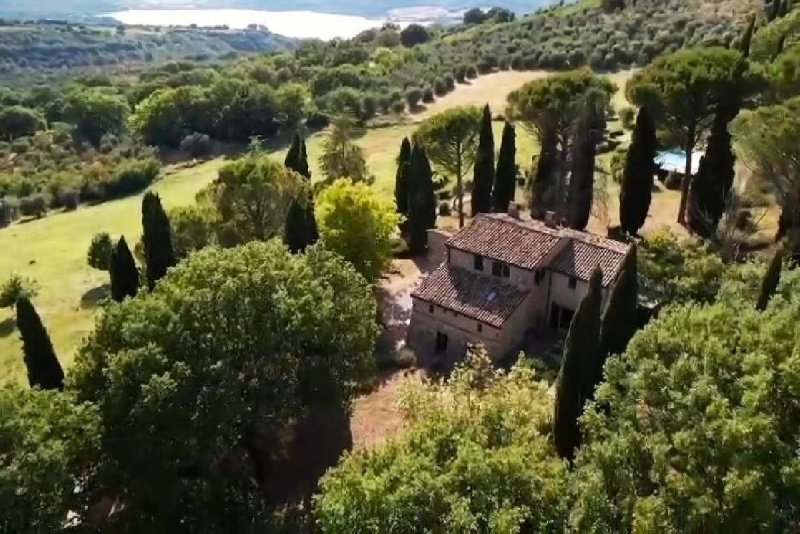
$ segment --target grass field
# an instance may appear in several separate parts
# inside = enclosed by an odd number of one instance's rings
[[[4,253],[0,258],[0,276],[4,280],[12,273],[16,272],[36,280],[40,287],[39,294],[34,301],[50,334],[59,357],[66,367],[72,362],[74,350],[84,335],[92,328],[96,300],[105,294],[105,285],[109,282],[107,273],[91,269],[86,263],[86,252],[94,234],[105,230],[114,236],[125,235],[131,246],[140,238],[141,230],[140,195],[83,208],[69,213],[53,213],[42,219],[14,225],[0,231],[0,248]],[[170,207],[193,202],[195,193],[214,178],[223,161],[218,159],[190,168],[169,170],[152,188],[159,193],[166,207]],[[17,332],[13,326],[11,310],[0,310],[0,378],[24,378],[24,370]]]
[[[97,299],[103,296],[108,279],[106,273],[94,270],[86,265],[85,253],[93,235],[104,230],[115,236],[124,234],[131,244],[137,241],[141,232],[140,213],[140,195],[66,213],[53,213],[43,219],[15,225],[0,231],[0,250],[7,251],[0,259],[0,281],[15,272],[37,280],[41,290],[34,301],[49,331],[60,358],[66,367],[72,362],[75,349],[92,326]],[[541,72],[518,72],[506,71],[482,77],[432,104],[403,124],[369,129],[356,141],[364,150],[370,172],[376,177],[375,188],[382,193],[392,196],[394,187],[395,161],[402,137],[412,135],[420,119],[456,105],[489,103],[494,114],[503,113],[506,95],[528,81],[548,74]],[[220,158],[190,168],[170,167],[155,187],[167,207],[192,203],[195,193],[213,179],[224,161]],[[0,378],[24,378],[24,368],[11,310],[0,310]],[[675,192],[665,192],[655,195],[650,226],[674,218]],[[538,144],[523,128],[517,128],[517,161],[522,169],[530,169],[532,156],[538,153]],[[308,139],[309,162],[316,177],[321,177],[318,165],[325,133],[316,133]],[[610,76],[622,90],[630,72],[622,72]],[[609,213],[616,214],[616,187],[609,190]],[[499,148],[502,122],[494,122],[496,148]],[[274,157],[283,161],[286,148],[275,152]],[[603,224],[594,219],[591,227],[601,232]],[[619,93],[614,97],[617,107],[622,97]]]

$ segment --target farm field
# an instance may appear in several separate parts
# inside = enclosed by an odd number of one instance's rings
[[[0,257],[0,276],[4,279],[16,272],[37,280],[40,292],[35,300],[62,363],[68,367],[73,360],[76,347],[91,328],[98,301],[106,295],[107,274],[87,267],[85,253],[94,234],[105,231],[115,236],[125,235],[131,245],[138,240],[141,232],[140,213],[141,194],[66,213],[53,213],[42,219],[14,225],[0,231],[0,248],[11,253]],[[396,157],[402,138],[413,133],[419,121],[432,114],[457,105],[482,105],[488,101],[495,115],[503,113],[506,95],[530,80],[546,76],[546,71],[502,72],[482,77],[439,100],[401,124],[367,129],[355,140],[363,149],[370,172],[376,177],[375,188],[385,195],[393,195]],[[160,193],[167,208],[192,203],[197,192],[214,179],[225,160],[221,157],[195,166],[171,165],[153,188]],[[25,379],[17,332],[14,328],[11,310],[0,310],[0,379]],[[654,194],[652,212],[644,231],[666,224],[672,225],[678,194],[672,190]],[[538,153],[538,145],[529,132],[517,127],[517,162],[523,170],[531,169],[531,158]],[[589,228],[603,233],[606,224],[616,224],[618,187],[608,184],[608,221],[593,218]],[[317,132],[308,139],[309,160],[314,176],[321,177],[317,161],[323,150],[324,132]],[[624,85],[632,71],[624,71],[609,75],[619,88],[613,103],[617,108],[624,104]],[[498,149],[503,123],[494,121],[495,141]],[[282,161],[287,151],[283,148],[274,152],[274,157]],[[525,201],[525,191],[519,191],[516,199]],[[453,220],[442,220],[444,226],[453,225]]]

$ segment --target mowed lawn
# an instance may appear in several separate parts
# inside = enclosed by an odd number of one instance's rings
[[[66,213],[53,213],[42,219],[13,225],[0,231],[0,280],[5,280],[14,272],[36,280],[39,285],[39,293],[34,302],[49,332],[62,364],[69,367],[74,357],[74,352],[81,340],[92,327],[97,299],[104,296],[109,274],[87,267],[86,254],[92,238],[96,233],[106,231],[116,237],[124,234],[132,248],[141,236],[141,194],[120,200],[112,201]],[[217,159],[189,168],[168,170],[152,189],[158,192],[167,208],[192,203],[197,192],[215,178],[223,160]],[[13,310],[0,310],[0,381],[4,378],[24,379],[25,373],[17,331],[13,326]]]
[[[53,213],[41,220],[19,224],[0,230],[0,281],[16,271],[39,282],[40,291],[34,302],[43,317],[62,363],[69,367],[80,341],[92,328],[97,299],[105,294],[104,287],[108,282],[107,274],[86,266],[86,252],[93,235],[104,230],[116,237],[124,234],[132,247],[141,234],[140,208],[141,194],[137,196],[80,209],[71,213]],[[413,134],[419,120],[455,105],[490,103],[493,115],[503,114],[506,95],[530,80],[547,76],[545,72],[516,72],[508,71],[485,76],[473,81],[414,115],[405,124],[367,129],[356,141],[363,149],[370,173],[375,176],[375,189],[393,199],[397,156],[402,138]],[[153,188],[160,193],[167,208],[193,202],[195,194],[215,177],[224,160],[219,158],[191,168],[170,168]],[[13,327],[11,310],[0,310],[0,378],[24,379],[24,370],[17,332]],[[530,133],[517,126],[517,162],[523,170],[530,170],[532,157],[540,152],[538,145]],[[655,195],[651,227],[673,218],[676,196],[673,191]],[[309,163],[316,178],[321,177],[318,161],[322,151],[325,132],[319,132],[308,138]],[[624,83],[631,73],[627,71],[609,76],[621,88],[614,100],[616,108],[623,100]],[[617,187],[613,186],[609,192],[611,224],[616,220]],[[495,120],[494,127],[496,149],[499,149],[503,123]],[[286,152],[286,148],[273,152],[273,157],[282,162]],[[602,232],[603,224],[593,219],[591,229]],[[526,201],[525,192],[519,190],[517,200]],[[472,180],[471,170],[466,179]]]

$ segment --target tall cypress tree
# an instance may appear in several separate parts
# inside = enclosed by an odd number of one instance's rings
[[[757,302],[756,309],[760,311],[765,311],[769,301],[776,291],[780,278],[783,261],[783,250],[780,246],[773,254],[771,258],[761,283],[760,294]]]
[[[419,144],[415,144],[413,148],[410,162],[409,183],[409,210],[408,219],[409,247],[412,253],[422,253],[427,247],[427,230],[435,226],[436,216],[436,199],[431,166],[424,148]]]
[[[755,27],[755,14],[750,19],[749,23],[744,33],[743,33],[741,41],[739,45],[739,50],[744,58],[748,58],[750,54],[751,43]]]
[[[581,439],[578,419],[582,413],[585,402],[593,394],[594,382],[592,362],[600,351],[600,316],[602,301],[602,273],[599,266],[592,275],[587,293],[581,301],[571,323],[565,343],[561,367],[556,383],[556,395],[554,409],[554,438],[557,451],[561,457],[572,461]]]
[[[293,200],[288,209],[284,229],[284,241],[291,252],[296,253],[304,251],[307,247],[315,243],[319,237],[314,211],[314,201],[310,181],[310,170],[308,164],[305,140],[296,135],[290,152],[287,156],[285,164],[289,169],[293,170],[305,178],[308,183],[308,191],[303,197]]]
[[[635,126],[633,131],[631,144],[626,155],[621,185],[619,209],[621,228],[630,235],[635,235],[644,224],[650,207],[656,169],[654,161],[656,155],[657,143],[655,126],[648,110],[643,106],[638,113]]]
[[[558,173],[558,155],[557,138],[554,132],[546,132],[543,136],[542,144],[533,181],[531,185],[531,217],[538,219],[543,219],[547,211],[555,210],[555,192]]]
[[[492,192],[492,207],[495,212],[502,213],[507,211],[509,203],[514,200],[516,184],[516,174],[517,170],[516,161],[516,136],[514,126],[507,121],[504,126],[498,157],[495,178],[494,188]]]
[[[408,137],[404,137],[402,141],[400,151],[397,158],[397,166],[395,188],[395,199],[397,212],[407,216],[409,211],[409,182],[410,164],[412,152],[411,144]]]
[[[495,179],[494,158],[494,140],[492,128],[491,113],[487,103],[484,108],[481,120],[478,145],[474,167],[474,178],[472,191],[471,210],[473,217],[480,213],[489,213],[492,209],[492,190]]]
[[[630,340],[637,330],[638,303],[638,286],[637,255],[636,248],[634,244],[623,262],[618,278],[610,293],[607,306],[602,316],[600,342],[601,349],[597,354],[594,376],[595,385],[600,383],[602,379],[602,373],[606,358],[612,354],[621,354],[625,351]]]
[[[728,125],[732,111],[723,105],[716,113],[707,145],[705,155],[701,158],[697,173],[692,179],[690,202],[688,211],[690,228],[700,235],[705,236],[713,235],[725,210],[727,198],[732,187],[735,174],[735,157],[731,145],[731,136],[728,130]]]
[[[585,112],[576,126],[575,138],[573,142],[572,161],[568,199],[570,227],[574,229],[584,230],[589,222],[593,197],[596,150],[596,141],[595,125],[596,119],[591,112]]]
[[[133,298],[137,293],[139,285],[139,273],[132,254],[123,235],[118,241],[115,247],[112,251],[110,261],[110,279],[112,299],[118,302],[122,301],[127,297]]]
[[[27,296],[20,296],[16,303],[16,320],[22,343],[25,364],[27,368],[28,379],[31,387],[38,387],[44,390],[63,390],[64,373],[55,353],[49,336],[37,312]]]
[[[146,276],[149,288],[153,289],[156,282],[166,275],[168,269],[177,263],[175,256],[172,242],[169,218],[164,210],[158,195],[148,190],[144,195],[142,205],[142,218],[143,234],[142,238],[146,267]]]

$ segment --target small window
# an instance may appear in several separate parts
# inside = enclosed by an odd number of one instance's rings
[[[483,271],[483,257],[480,255],[475,254],[474,257],[474,269],[478,271]]]
[[[429,305],[429,313],[432,314],[434,313],[434,305]]]
[[[502,274],[503,263],[498,261],[494,261],[492,265],[492,275],[500,277]]]
[[[509,278],[510,276],[510,266],[506,264],[502,264],[502,277],[505,278]]]
[[[575,277],[570,277],[568,284],[569,288],[571,289],[575,289],[577,285],[577,278]]]
[[[477,330],[478,332],[482,332],[482,325],[481,323],[477,323]]]

